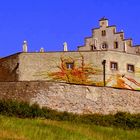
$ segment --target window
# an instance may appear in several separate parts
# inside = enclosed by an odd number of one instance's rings
[[[96,50],[96,46],[95,45],[91,45],[91,51]]]
[[[116,40],[114,43],[114,49],[117,49],[118,47],[118,42]]]
[[[131,39],[128,43],[129,46],[133,46],[132,45]]]
[[[106,31],[104,30],[102,30],[102,36],[106,36]]]
[[[108,47],[108,46],[106,42],[105,42],[101,45],[101,49],[107,49]]]
[[[130,72],[134,72],[134,65],[130,64],[127,64],[127,71]]]
[[[116,62],[110,62],[110,68],[113,70],[118,70],[118,63]]]
[[[115,34],[116,33],[116,29],[114,27],[113,29],[113,33]]]
[[[70,63],[66,63],[66,68],[69,69],[73,69],[74,67],[74,63],[72,62]]]
[[[124,35],[122,34],[120,34],[121,39],[123,40],[124,39]]]
[[[131,40],[127,40],[126,42],[127,46],[131,46],[130,47],[132,46],[132,41]]]
[[[101,22],[101,25],[104,25],[104,22]]]

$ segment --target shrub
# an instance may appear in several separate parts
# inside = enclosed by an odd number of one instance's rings
[[[55,110],[50,109],[45,107],[41,108],[36,104],[30,105],[28,103],[24,102],[20,102],[9,100],[0,100],[0,114],[8,116],[13,116],[23,118],[31,118],[42,117],[48,119],[60,121],[70,121],[76,123],[82,123],[105,126],[111,126],[120,127],[126,129],[131,129],[140,128],[140,114],[133,114],[121,112],[119,112],[114,115],[108,115],[94,114],[78,115],[66,112],[59,112]]]

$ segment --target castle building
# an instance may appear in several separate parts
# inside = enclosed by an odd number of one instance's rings
[[[125,39],[123,31],[119,32],[116,31],[116,26],[109,26],[108,19],[104,18],[99,20],[99,28],[93,28],[91,37],[85,37],[85,43],[83,46],[79,46],[77,51],[68,51],[67,44],[65,41],[64,46],[64,51],[60,52],[45,52],[44,49],[39,52],[27,52],[27,45],[24,40],[23,52],[17,53],[13,55],[5,57],[0,59],[0,81],[51,81],[90,85],[101,86],[107,86],[121,88],[125,88],[135,90],[140,90],[140,64],[138,60],[140,59],[140,45],[134,46],[133,45],[132,39]]]

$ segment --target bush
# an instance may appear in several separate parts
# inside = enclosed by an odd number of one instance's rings
[[[140,128],[140,114],[132,114],[121,112],[119,112],[114,115],[106,115],[96,114],[78,115],[66,112],[58,112],[58,111],[47,108],[40,108],[37,104],[29,105],[28,103],[24,102],[20,102],[9,100],[0,100],[0,114],[8,116],[13,116],[23,118],[31,118],[42,117],[48,119],[62,121],[70,121],[76,123],[82,123],[105,126],[111,126],[120,127],[126,129],[131,129]]]

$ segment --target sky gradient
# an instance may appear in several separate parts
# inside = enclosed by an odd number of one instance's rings
[[[22,42],[27,39],[29,51],[39,51],[42,46],[46,51],[63,51],[63,42],[67,41],[69,50],[77,50],[77,46],[84,45],[84,37],[91,36],[91,29],[98,27],[98,20],[104,16],[109,19],[109,25],[117,25],[117,31],[124,30],[126,38],[132,38],[134,45],[140,44],[140,0],[78,0],[19,0],[5,0],[0,3],[0,57],[6,56],[14,53],[22,51]]]

